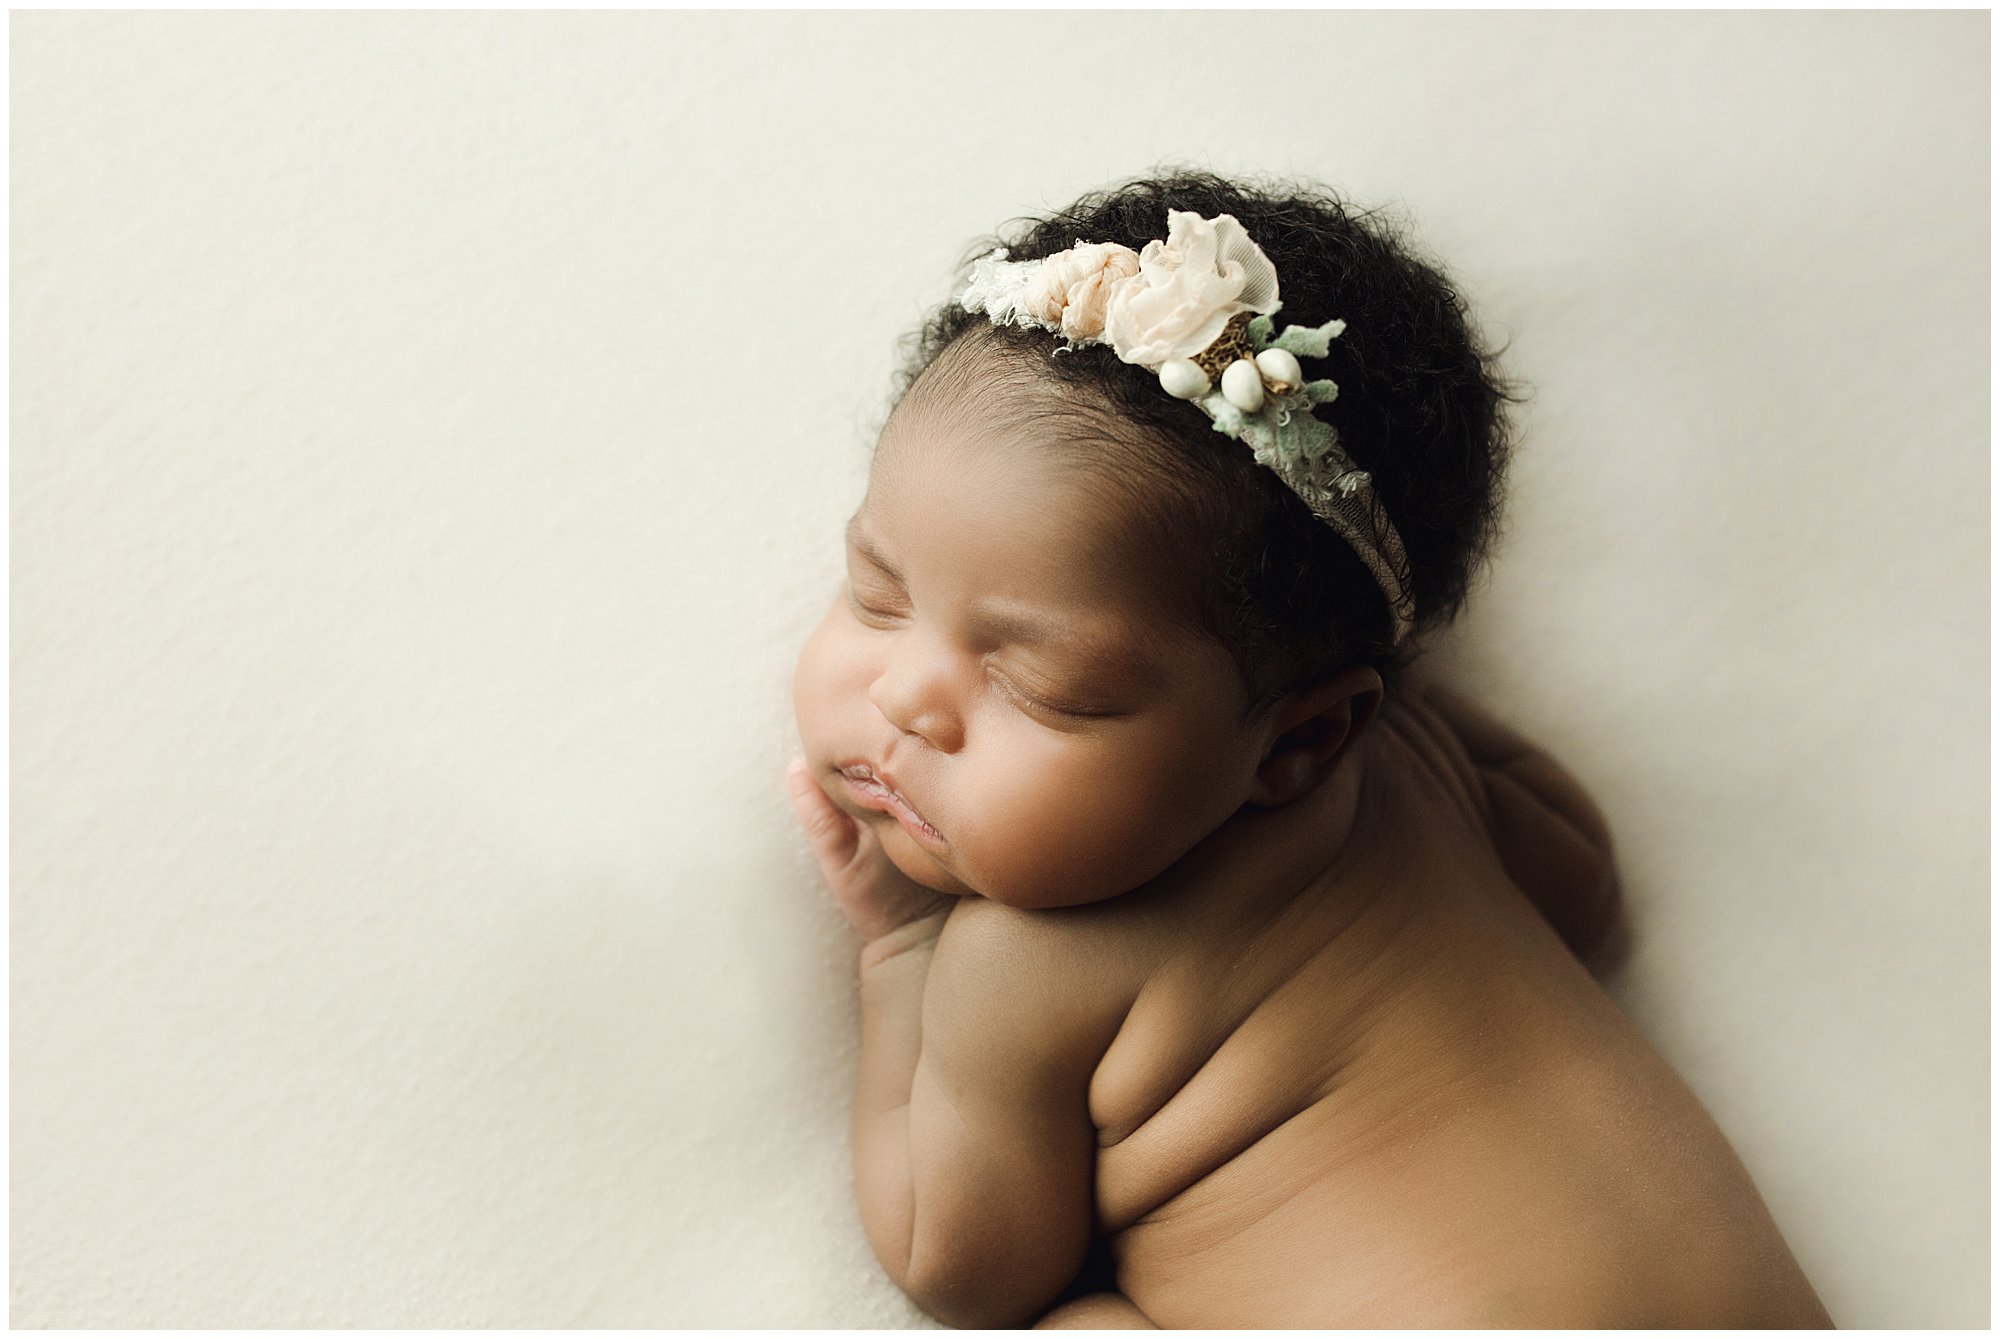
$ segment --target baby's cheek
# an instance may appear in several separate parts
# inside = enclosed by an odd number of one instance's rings
[[[1101,802],[1093,814],[1090,830],[1083,835],[1087,849],[1082,861],[1096,885],[1124,892],[1148,883],[1187,853],[1212,827],[1205,817],[1191,814],[1179,796],[1161,787],[1159,776],[1142,781],[1108,778],[1101,782]]]
[[[815,730],[824,730],[833,703],[840,691],[838,684],[842,659],[839,653],[838,636],[830,611],[804,643],[794,668],[793,687],[795,717],[803,740],[811,747]]]
[[[1158,856],[1158,841],[1165,836],[1149,821],[1143,805],[1107,790],[1094,778],[1054,778],[1029,793],[1010,796],[1013,802],[982,813],[981,831],[1005,833],[1004,840],[979,844],[992,899],[1027,908],[1078,905],[1119,895],[1139,885],[1172,859]]]

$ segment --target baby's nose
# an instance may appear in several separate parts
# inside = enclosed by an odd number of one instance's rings
[[[959,715],[951,699],[952,687],[943,673],[912,664],[898,663],[877,677],[869,691],[870,699],[882,716],[902,734],[920,737],[933,747],[946,752],[955,752],[960,745]]]

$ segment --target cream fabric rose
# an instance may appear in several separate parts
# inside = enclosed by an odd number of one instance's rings
[[[1096,339],[1104,331],[1105,307],[1116,284],[1139,273],[1139,256],[1129,248],[1115,243],[1092,244],[1079,241],[1071,250],[1045,258],[1023,295],[1021,309],[1053,328],[1059,324],[1063,334],[1072,340]]]
[[[1138,277],[1115,287],[1104,313],[1105,338],[1125,362],[1151,367],[1200,352],[1220,334],[1230,318],[1243,311],[1271,315],[1280,307],[1276,269],[1235,218],[1226,214],[1208,221],[1191,211],[1169,211],[1169,237],[1148,242],[1138,257]]]

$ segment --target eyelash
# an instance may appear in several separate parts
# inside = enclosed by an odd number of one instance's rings
[[[1003,677],[995,677],[1008,695],[1030,707],[1065,717],[1088,720],[1105,718],[1109,713],[1092,711],[1060,704],[1028,694]],[[875,618],[894,618],[894,614],[875,609],[863,602],[850,585],[849,594],[851,607],[858,613]]]
[[[1003,685],[1004,690],[1024,703],[1032,707],[1066,717],[1081,719],[1093,719],[1104,714],[1061,705],[1028,695],[1003,678],[995,680]]]

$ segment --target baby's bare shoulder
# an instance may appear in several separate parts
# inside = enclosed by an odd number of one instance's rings
[[[1125,918],[1108,915],[1109,904],[1037,909],[1017,908],[976,895],[962,896],[951,910],[939,940],[939,952],[983,959],[1003,959],[1018,969],[1063,967],[1109,955],[1112,967],[1131,955],[1126,946],[1129,931],[1118,923]]]
[[[1550,754],[1471,701],[1433,685],[1413,695],[1412,712],[1425,720],[1440,753],[1461,769],[1496,852],[1509,875],[1575,953],[1600,971],[1614,967],[1622,956],[1626,935],[1612,838],[1606,819],[1580,780]]]

